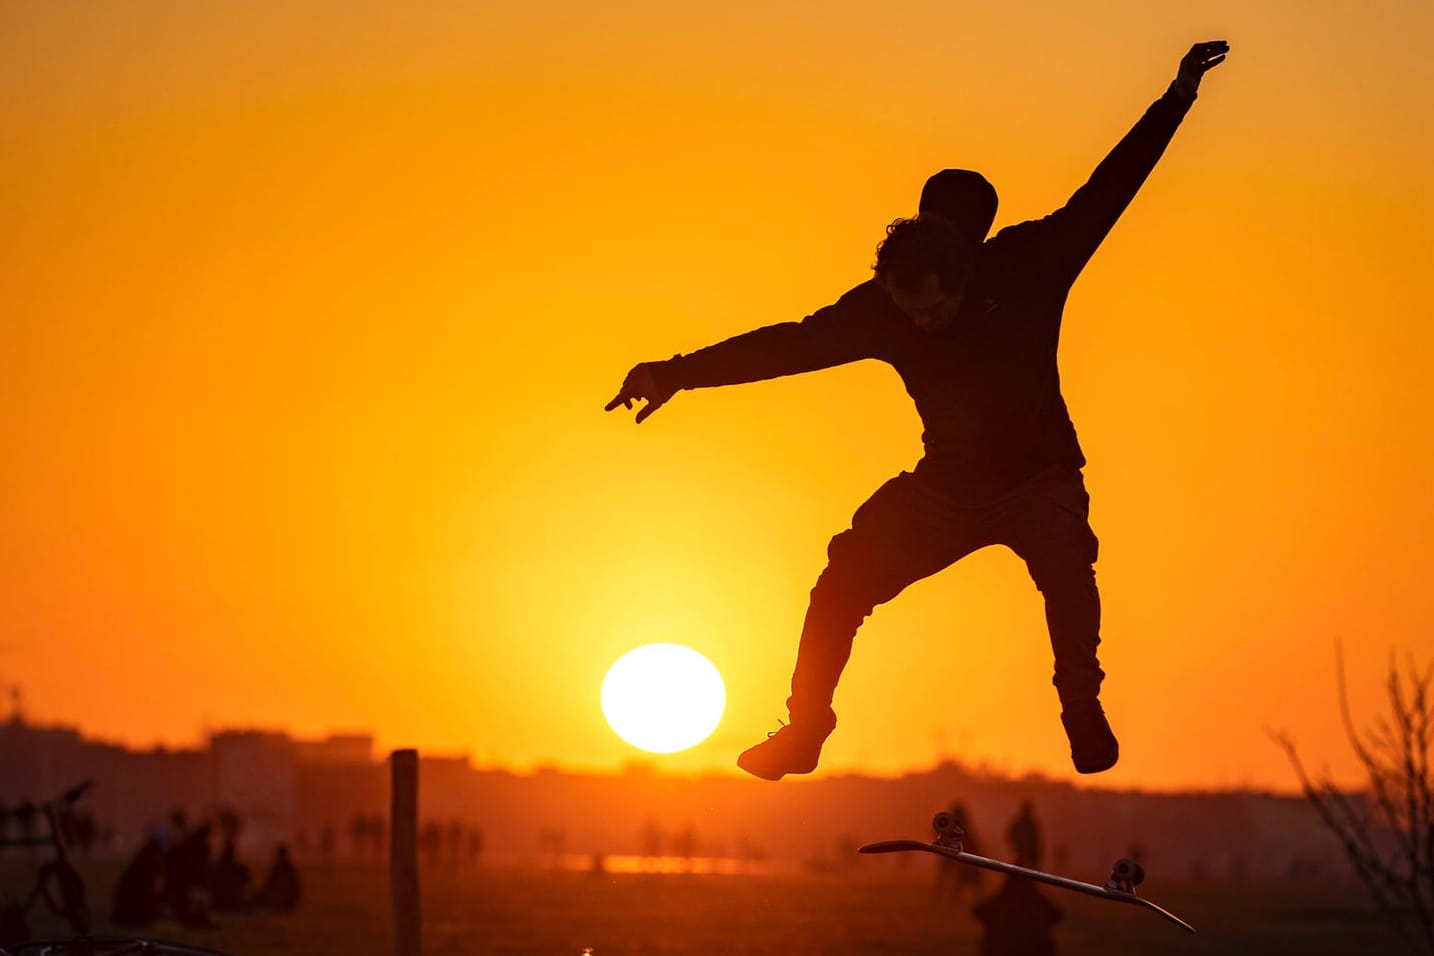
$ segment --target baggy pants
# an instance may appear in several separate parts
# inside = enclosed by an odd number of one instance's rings
[[[1095,700],[1104,676],[1098,662],[1100,603],[1093,570],[1099,544],[1088,523],[1089,499],[1078,469],[1052,469],[993,502],[972,506],[961,505],[916,473],[905,472],[885,483],[854,513],[851,528],[833,537],[828,549],[829,563],[814,586],[800,641],[788,707],[794,723],[806,717],[829,724],[833,694],[850,654],[857,628],[876,606],[890,600],[911,584],[988,545],[1005,544],[1024,560],[1038,590],[1042,593],[1055,664],[1053,682],[1065,709]]]

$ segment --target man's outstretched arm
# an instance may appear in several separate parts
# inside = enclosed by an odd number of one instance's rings
[[[635,401],[647,403],[637,412],[636,422],[641,423],[680,390],[752,382],[835,366],[876,356],[875,333],[881,318],[876,312],[884,302],[890,308],[886,293],[870,281],[844,295],[838,302],[822,309],[800,322],[788,322],[756,329],[686,355],[679,355],[665,361],[641,363],[630,370],[616,396],[604,407],[608,412],[620,405],[629,410]]]
[[[1042,220],[1051,232],[1051,265],[1065,269],[1073,279],[1095,251],[1148,177],[1195,99],[1204,74],[1225,60],[1230,45],[1224,40],[1196,43],[1180,62],[1176,76],[1163,96],[1148,108],[1145,114],[1098,166],[1089,179],[1060,210]]]

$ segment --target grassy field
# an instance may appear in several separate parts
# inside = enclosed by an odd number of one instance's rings
[[[594,956],[694,956],[701,954],[977,954],[981,930],[970,914],[971,901],[933,905],[931,871],[925,868],[780,875],[602,874],[518,868],[475,867],[426,870],[423,875],[424,956],[464,956],[468,954],[578,956],[588,947]],[[1320,885],[1169,883],[1148,889],[1150,896],[1198,927],[1193,937],[1144,911],[1054,890],[1045,895],[1065,911],[1055,937],[1060,953],[1111,956],[1140,953],[1303,956],[1399,953],[1401,944],[1370,907],[1361,891]],[[217,914],[219,929],[187,932],[174,923],[158,923],[149,935],[192,942],[246,956],[384,956],[393,952],[388,873],[381,865],[304,866],[306,901],[297,914]],[[99,930],[105,929],[113,867],[96,864],[84,867]],[[12,864],[3,874],[3,887],[13,895],[25,879]],[[36,934],[59,929],[36,918]]]

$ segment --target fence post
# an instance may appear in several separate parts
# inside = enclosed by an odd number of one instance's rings
[[[415,749],[394,750],[391,755],[391,777],[390,862],[395,930],[396,956],[420,956],[420,901],[417,853],[418,779],[418,755]]]

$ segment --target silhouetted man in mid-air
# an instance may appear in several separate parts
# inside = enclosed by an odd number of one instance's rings
[[[891,479],[855,512],[851,528],[830,541],[829,562],[811,593],[787,705],[791,722],[739,756],[738,766],[765,780],[812,771],[836,721],[831,701],[859,625],[874,607],[981,547],[1004,543],[1022,558],[1043,598],[1055,662],[1054,677],[1074,765],[1080,773],[1101,772],[1118,762],[1118,746],[1099,701],[1099,599],[1092,566],[1098,556],[1081,469],[1086,463],[1060,391],[1056,351],[1063,307],[1072,283],[1150,173],[1194,100],[1203,74],[1224,59],[1229,45],[1218,41],[1196,44],[1181,61],[1174,81],[1063,207],[1045,218],[1008,227],[987,240],[998,202],[994,188],[975,171],[943,170],[926,181],[916,218],[892,223],[877,251],[873,277],[805,319],[754,330],[690,354],[635,366],[607,410],[645,400],[635,419],[644,420],[680,390],[758,381],[875,357],[897,369],[922,418],[924,454],[913,470]]]

